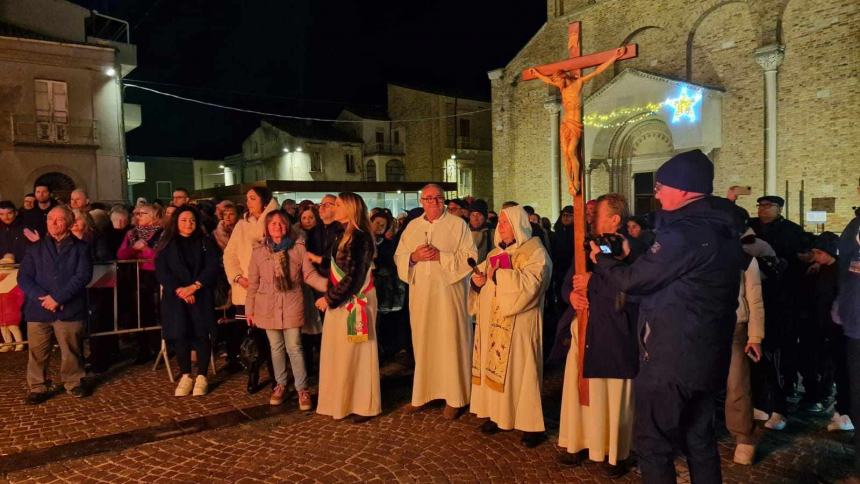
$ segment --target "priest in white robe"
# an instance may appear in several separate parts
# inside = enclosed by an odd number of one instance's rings
[[[422,188],[420,199],[424,214],[410,222],[404,230],[395,254],[398,276],[409,285],[409,306],[415,362],[412,401],[407,407],[408,412],[416,411],[432,400],[443,400],[447,403],[442,415],[449,419],[457,418],[469,402],[472,340],[472,325],[468,315],[467,298],[470,268],[467,260],[478,256],[469,227],[460,217],[447,214],[442,189],[434,183]]]
[[[552,263],[539,237],[533,237],[527,214],[519,205],[502,209],[494,237],[495,247],[471,276],[470,309],[477,319],[473,358],[471,412],[482,418],[489,418],[479,428],[486,434],[515,429],[523,431],[522,443],[527,447],[535,447],[546,439],[541,399],[541,386],[543,365],[542,344],[543,308],[544,296],[551,279]]]

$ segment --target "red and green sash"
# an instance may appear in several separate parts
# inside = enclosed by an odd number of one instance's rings
[[[369,334],[369,319],[367,309],[368,299],[367,294],[374,288],[373,281],[372,272],[368,270],[366,281],[363,288],[357,293],[351,296],[346,302],[345,308],[348,312],[347,321],[347,337],[350,342],[359,343],[367,341]],[[335,264],[334,256],[331,260],[330,280],[335,286],[339,284],[346,275],[344,271]]]

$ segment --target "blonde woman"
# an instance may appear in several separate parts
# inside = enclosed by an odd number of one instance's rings
[[[377,311],[377,301],[371,273],[375,245],[365,203],[359,195],[352,193],[342,193],[335,199],[334,220],[344,226],[344,232],[335,240],[331,256],[330,284],[324,296],[315,301],[317,308],[326,313],[323,331],[317,413],[339,419],[351,415],[354,423],[364,422],[381,413],[381,399],[378,354],[375,328]]]

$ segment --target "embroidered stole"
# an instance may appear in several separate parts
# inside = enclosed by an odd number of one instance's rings
[[[499,315],[499,304],[494,293],[491,302],[490,328],[487,361],[483,373],[484,379],[488,387],[498,392],[504,392],[512,338],[515,315],[503,317]],[[536,250],[543,247],[538,237],[533,236],[515,250],[512,261],[513,270],[522,270]],[[482,381],[481,357],[482,349],[480,328],[475,332],[474,339],[472,365],[472,384],[481,385]]]
[[[344,306],[348,313],[347,318],[347,339],[351,342],[356,343],[367,342],[369,335],[369,319],[367,311],[368,298],[367,295],[374,287],[373,282],[372,272],[368,270],[366,280],[362,289],[347,300]],[[344,271],[335,264],[335,258],[332,256],[331,261],[330,280],[333,285],[338,285],[346,275]]]

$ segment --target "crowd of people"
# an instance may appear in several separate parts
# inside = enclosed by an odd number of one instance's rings
[[[810,234],[783,216],[784,199],[771,195],[758,198],[756,218],[735,203],[741,191],[732,187],[725,198],[713,195],[713,163],[697,149],[671,158],[656,173],[655,195],[662,209],[644,216],[631,216],[625,197],[610,192],[586,204],[586,268],[574,265],[574,207],[564,206],[554,224],[530,207],[509,200],[495,213],[483,199],[446,199],[440,186],[429,184],[420,191],[420,206],[395,218],[388,208],[369,208],[358,194],[325,195],[319,202],[286,200],[281,205],[265,187],[250,188],[243,202],[193,200],[180,188],[168,204],[138,200],[133,209],[90,203],[82,189],[72,192],[68,205],[54,201],[47,187],[37,185],[19,212],[11,201],[0,201],[0,264],[19,264],[16,288],[0,296],[0,320],[6,351],[23,349],[22,316],[29,346],[27,402],[38,404],[49,398],[47,371],[53,336],[61,348],[60,382],[71,395],[87,397],[83,338],[96,319],[87,289],[95,261],[130,260],[140,263],[139,295],[141,319],[158,325],[181,370],[175,396],[206,395],[211,354],[223,344],[228,369],[241,369],[244,340],[264,333],[271,361],[271,405],[287,401],[290,373],[299,409],[360,423],[382,413],[379,365],[402,351],[414,360],[413,389],[406,413],[422,411],[431,401],[444,401],[443,417],[454,420],[468,410],[482,420],[481,433],[521,430],[523,446],[534,447],[547,440],[541,391],[545,368],[564,367],[559,439],[561,464],[575,466],[587,460],[602,462],[608,477],[625,475],[635,452],[645,482],[674,482],[676,449],[686,456],[694,482],[721,482],[714,418],[722,405],[727,429],[736,440],[735,463],[754,463],[758,420],[775,432],[790,426],[790,397],[802,393],[799,409],[832,413],[827,430],[851,431],[860,406],[860,216],[841,233]],[[94,371],[102,371],[117,358],[117,345],[92,339],[88,357]],[[141,331],[136,339],[138,361],[151,359],[155,342]],[[248,391],[258,390],[257,380],[250,377]]]

